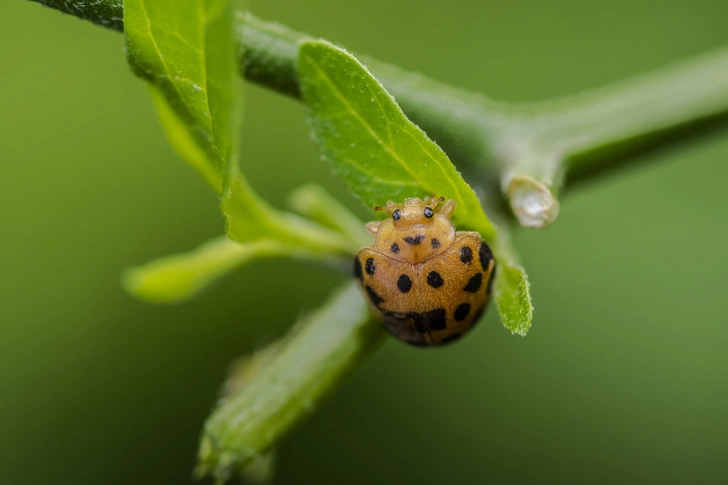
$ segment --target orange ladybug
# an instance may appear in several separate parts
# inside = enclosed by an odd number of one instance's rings
[[[386,207],[374,207],[375,210],[386,211],[392,216],[381,222],[369,222],[365,228],[376,237],[374,246],[363,248],[355,258],[354,271],[370,303],[388,331],[403,342],[418,346],[439,346],[456,340],[469,331],[480,319],[489,301],[495,272],[495,262],[490,248],[477,232],[457,232],[450,218],[456,207],[455,200],[449,200],[438,208],[445,197],[424,199],[408,198],[401,205],[388,200]]]

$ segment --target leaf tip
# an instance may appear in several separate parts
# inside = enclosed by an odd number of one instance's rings
[[[176,303],[186,299],[189,295],[190,290],[187,288],[179,288],[183,285],[176,285],[167,278],[143,267],[132,267],[123,271],[121,277],[121,286],[128,293],[134,297],[147,303],[166,304]]]
[[[524,269],[517,265],[502,265],[497,276],[494,294],[498,310],[502,323],[513,335],[526,336],[531,326],[534,308],[531,302],[530,289],[530,283]]]
[[[143,299],[143,291],[141,291],[144,285],[144,277],[141,270],[136,267],[133,267],[124,269],[121,275],[120,282],[123,289],[132,296]]]

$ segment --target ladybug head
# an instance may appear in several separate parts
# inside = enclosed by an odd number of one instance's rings
[[[388,200],[385,207],[375,206],[373,210],[389,212],[395,227],[401,227],[415,225],[429,224],[436,220],[435,215],[441,215],[448,219],[451,217],[456,205],[454,200],[450,200],[438,208],[438,205],[445,200],[445,196],[437,197],[432,196],[422,200],[418,198],[406,198],[403,204],[398,204]]]
[[[393,258],[411,263],[418,263],[450,247],[455,238],[456,231],[450,219],[456,205],[454,200],[449,200],[438,207],[445,197],[430,197],[423,200],[416,198],[407,198],[401,205],[388,200],[386,207],[375,207],[376,210],[389,212],[390,217],[380,222],[369,222],[366,227],[368,231],[375,236],[375,247],[381,252],[389,255]]]

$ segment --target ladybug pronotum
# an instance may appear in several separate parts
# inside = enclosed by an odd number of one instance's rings
[[[478,322],[489,301],[495,272],[495,261],[489,247],[477,232],[456,232],[450,218],[456,206],[455,200],[449,200],[438,208],[445,197],[424,199],[408,198],[401,205],[388,200],[386,206],[374,209],[388,212],[391,216],[382,222],[371,222],[366,225],[367,230],[376,237],[374,246],[363,248],[356,256],[354,269],[368,300],[388,331],[403,342],[418,346],[438,346],[454,341],[466,333]]]

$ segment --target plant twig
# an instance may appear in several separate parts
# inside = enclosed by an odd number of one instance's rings
[[[123,0],[91,0],[84,2],[80,2],[76,0],[30,0],[72,15],[115,30],[123,31]]]
[[[623,82],[566,98],[514,107],[509,132],[504,132],[496,151],[496,158],[505,162],[502,177],[503,188],[512,198],[516,191],[530,191],[534,198],[542,189],[534,186],[540,184],[554,194],[562,188],[564,175],[568,186],[633,160],[643,152],[667,147],[681,141],[688,140],[728,124],[728,49],[724,48]]]

